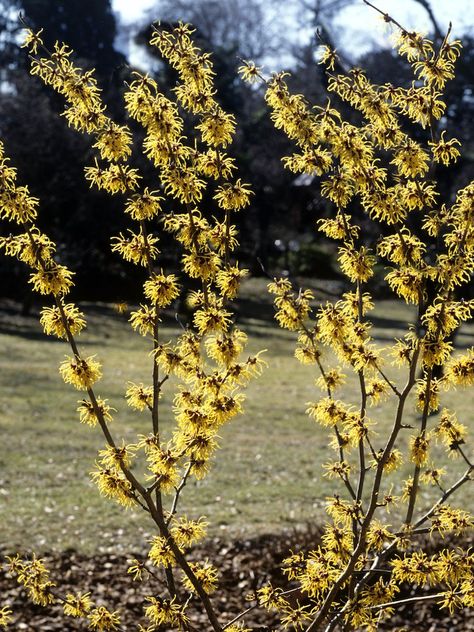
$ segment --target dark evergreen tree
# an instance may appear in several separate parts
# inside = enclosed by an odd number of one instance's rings
[[[124,116],[121,97],[124,56],[114,48],[116,26],[110,0],[0,0],[1,11],[0,26],[0,65],[3,74],[0,95],[0,133],[13,164],[19,171],[19,178],[28,184],[32,193],[41,199],[40,225],[57,241],[60,258],[76,271],[77,294],[91,298],[103,297],[108,290],[108,298],[115,298],[114,293],[127,292],[122,286],[124,276],[122,263],[110,251],[109,237],[124,228],[120,199],[112,198],[88,187],[83,175],[83,168],[92,160],[91,141],[68,128],[64,118],[57,115],[63,108],[62,100],[43,85],[41,81],[29,75],[27,54],[19,48],[22,25],[18,19],[19,11],[28,25],[35,30],[43,27],[44,42],[50,47],[57,41],[63,41],[73,48],[76,63],[85,69],[94,68],[107,105],[116,119]],[[23,284],[17,283],[17,271],[10,268],[8,263],[3,257],[0,263],[0,276],[4,293],[15,293]],[[111,283],[110,276],[117,281]]]

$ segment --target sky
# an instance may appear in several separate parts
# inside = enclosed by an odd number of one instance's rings
[[[371,8],[363,4],[361,0],[360,5],[355,5],[343,11],[337,21],[337,25],[341,28],[342,43],[347,46],[355,46],[363,51],[370,50],[373,45],[385,45],[387,37],[386,28],[381,17]],[[450,20],[452,24],[452,33],[454,37],[458,36],[469,31],[474,32],[474,14],[472,10],[474,0],[429,0],[434,14],[442,30],[447,30]],[[406,30],[416,30],[426,33],[432,29],[426,11],[418,4],[410,0],[371,0],[373,4],[396,19]]]
[[[378,13],[360,1],[341,12],[335,23],[337,30],[337,39],[341,46],[349,51],[356,50],[359,54],[369,51],[375,46],[387,46],[387,29]],[[474,0],[430,0],[431,7],[442,29],[447,29],[450,19],[453,24],[453,36],[458,36],[468,31],[474,32],[474,13],[472,9]],[[397,20],[407,29],[425,32],[430,31],[430,23],[426,13],[421,6],[412,0],[371,0],[374,4]],[[112,0],[113,9],[118,13],[121,23],[127,25],[147,20],[146,11],[158,3],[157,0]],[[294,24],[294,42],[300,41],[307,36],[297,25],[296,15],[298,10],[298,0],[286,0],[287,15],[282,17],[283,28],[287,30],[289,25]],[[129,43],[132,62],[136,63],[140,59],[132,59],[140,52]]]

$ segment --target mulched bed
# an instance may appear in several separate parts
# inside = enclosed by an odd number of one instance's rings
[[[296,550],[314,548],[320,538],[316,529],[309,529],[303,532],[288,533],[281,535],[271,535],[231,542],[218,538],[211,539],[205,545],[195,549],[193,555],[197,559],[210,558],[220,569],[220,589],[213,601],[217,610],[226,614],[225,621],[250,605],[243,598],[269,580],[276,585],[285,585],[279,569],[281,560],[287,555],[289,549]],[[142,620],[143,606],[142,594],[154,592],[148,583],[133,582],[126,571],[132,557],[143,559],[143,553],[132,552],[130,556],[107,554],[85,556],[71,550],[43,555],[61,594],[71,591],[91,591],[94,600],[122,612],[122,630],[135,631]],[[42,608],[27,602],[23,589],[0,569],[0,606],[8,604],[15,614],[15,621],[11,628],[16,631],[57,632],[84,630],[84,623],[61,617],[61,608],[54,607]],[[396,613],[391,620],[381,625],[380,630],[395,632],[474,632],[474,611],[457,612],[451,616],[447,610],[440,610],[430,601],[407,605]],[[260,632],[270,631],[275,623],[268,613],[254,610],[245,617],[245,623],[254,630]],[[438,543],[429,541],[420,543],[428,553],[447,545],[446,541]],[[204,631],[210,628],[203,617],[199,622],[194,620],[197,629]],[[414,589],[407,586],[399,598],[414,596]],[[473,546],[472,539],[464,538],[463,547]]]

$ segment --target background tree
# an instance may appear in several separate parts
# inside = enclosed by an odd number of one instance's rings
[[[355,0],[295,0],[294,4],[264,0],[230,0],[224,3],[212,0],[158,0],[145,19],[171,23],[183,20],[194,24],[199,45],[212,53],[217,73],[216,87],[221,105],[236,117],[239,131],[233,147],[243,179],[251,184],[255,193],[250,210],[240,228],[244,247],[238,256],[255,273],[261,272],[260,261],[270,273],[273,267],[289,267],[295,272],[322,271],[328,255],[321,251],[322,238],[313,231],[314,218],[324,216],[328,205],[318,196],[318,177],[297,178],[282,170],[281,157],[290,153],[288,139],[269,122],[261,88],[242,84],[236,73],[240,58],[252,59],[267,70],[287,68],[293,73],[289,82],[293,92],[304,93],[311,104],[324,104],[326,100],[327,77],[318,63],[318,48],[323,41],[337,48],[341,63],[334,71],[347,70],[357,63],[357,50],[344,50],[337,21],[345,9],[355,4]],[[110,252],[109,233],[127,229],[112,200],[88,188],[80,175],[84,165],[91,161],[86,141],[68,132],[65,122],[53,116],[59,110],[55,97],[45,92],[39,83],[25,79],[25,53],[18,48],[20,10],[33,28],[43,28],[49,42],[64,40],[74,48],[84,68],[96,67],[105,101],[116,119],[120,120],[123,83],[131,75],[124,55],[116,50],[117,27],[110,0],[58,0],[0,0],[0,129],[15,166],[28,175],[32,192],[43,201],[42,221],[61,248],[68,251],[69,263],[78,271],[76,292],[88,286],[87,297],[92,299],[107,290],[109,299],[135,299],[124,285],[124,264]],[[472,177],[472,140],[473,38],[466,36],[456,79],[448,87],[448,124],[467,147],[453,177],[445,177],[442,166],[438,178],[444,199],[448,200],[453,191]],[[361,61],[373,82],[382,83],[394,76],[406,87],[409,77],[404,62],[387,49],[367,52]],[[171,70],[148,49],[149,72],[157,77],[163,90],[171,90],[177,80]],[[17,282],[20,273],[1,263],[0,274],[4,294],[13,295],[24,285]],[[301,22],[302,41],[291,40],[282,17],[289,8],[299,8],[295,15]],[[413,0],[424,8],[435,37],[439,39],[442,29],[428,0]],[[138,145],[133,154],[154,189],[158,185],[153,167],[142,160]],[[102,281],[95,271],[93,284],[87,282],[97,262],[109,279],[106,288],[100,288]],[[331,95],[348,120],[359,115]],[[137,40],[144,50],[149,31],[142,27]],[[280,252],[274,247],[276,238],[280,238]],[[297,251],[293,255],[289,248],[290,241]],[[91,294],[91,287],[97,287],[97,294]]]
[[[272,259],[281,253],[275,247],[275,239],[286,233],[286,243],[299,237],[303,225],[309,225],[310,196],[307,187],[293,186],[295,178],[281,169],[281,157],[290,150],[288,140],[271,125],[261,87],[245,85],[237,76],[237,68],[243,59],[252,59],[258,64],[280,69],[282,63],[296,63],[292,44],[283,30],[280,22],[269,12],[284,8],[284,2],[270,3],[263,0],[232,0],[223,4],[212,0],[199,0],[195,2],[162,0],[150,9],[147,18],[164,23],[189,22],[196,28],[195,38],[201,48],[212,53],[216,74],[216,87],[220,104],[236,117],[239,132],[232,145],[243,179],[250,183],[254,192],[251,208],[245,218],[245,224],[239,226],[242,244],[247,244],[239,256],[256,275],[271,266]],[[298,69],[294,74],[296,82],[306,82],[307,75],[311,75],[311,96],[319,100],[323,98],[324,92],[317,64],[298,64]],[[155,62],[153,66],[161,86],[173,87],[175,78],[168,66],[161,61],[157,52],[153,51]],[[138,34],[137,41],[142,46],[148,41],[151,27],[147,26]]]
[[[28,175],[31,193],[41,199],[44,211],[42,218],[43,227],[53,235],[60,251],[67,252],[67,261],[77,269],[76,288],[78,295],[88,285],[88,297],[93,299],[109,287],[109,300],[126,289],[119,287],[123,281],[123,265],[110,254],[109,239],[110,229],[119,230],[123,221],[116,210],[114,201],[98,192],[89,190],[82,176],[83,167],[89,162],[91,154],[86,140],[70,132],[64,119],[58,119],[59,101],[38,82],[31,81],[26,72],[26,54],[18,48],[19,34],[22,26],[18,18],[19,12],[33,29],[43,28],[48,42],[52,45],[55,40],[64,41],[73,46],[81,57],[80,63],[87,68],[95,67],[108,106],[116,113],[121,111],[118,95],[122,88],[124,56],[114,49],[116,26],[110,0],[67,1],[51,2],[47,0],[1,0],[0,66],[3,74],[0,95],[0,130],[14,165]],[[19,290],[18,271],[3,260],[0,264],[0,278],[5,295],[15,296]],[[96,270],[107,270],[115,280],[103,286]]]

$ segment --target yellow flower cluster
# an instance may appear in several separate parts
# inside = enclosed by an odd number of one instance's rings
[[[176,602],[175,599],[169,600],[160,599],[155,597],[147,597],[147,602],[151,605],[145,606],[145,615],[152,625],[152,630],[155,630],[157,626],[169,625],[180,630],[186,629],[186,623],[189,622],[182,605]]]
[[[17,582],[25,588],[30,599],[36,604],[46,606],[57,602],[52,589],[56,586],[50,579],[50,574],[44,563],[44,560],[35,557],[34,555],[32,559],[23,559],[18,555],[11,557],[7,557],[8,562],[7,567],[8,572],[16,578]]]
[[[98,467],[91,474],[91,478],[96,484],[101,494],[116,501],[122,506],[126,508],[132,507],[135,503],[135,496],[131,484],[123,475],[121,469],[121,463],[107,467],[101,463],[96,466]]]
[[[73,284],[72,279],[73,273],[64,266],[54,261],[55,246],[53,242],[36,227],[34,223],[37,213],[38,200],[30,195],[27,187],[17,186],[16,181],[16,170],[8,165],[8,160],[4,155],[3,144],[0,143],[0,217],[13,222],[21,227],[25,232],[18,235],[0,238],[0,249],[4,250],[7,255],[15,257],[27,264],[33,269],[30,279],[33,289],[43,295],[53,295],[53,297],[62,297],[69,292]],[[46,323],[47,329],[55,328],[47,317]]]
[[[279,326],[297,334],[296,359],[319,370],[316,384],[325,395],[307,404],[307,414],[332,433],[329,445],[337,455],[323,466],[327,477],[336,479],[345,492],[327,498],[328,522],[316,549],[291,554],[283,563],[283,571],[301,596],[288,600],[284,591],[267,584],[256,592],[257,605],[277,612],[284,627],[319,629],[323,623],[373,631],[392,611],[391,604],[403,582],[443,587],[441,605],[449,609],[473,605],[471,552],[446,550],[431,555],[407,550],[418,528],[431,533],[462,533],[473,527],[470,514],[445,504],[450,494],[472,477],[472,464],[462,449],[468,433],[455,414],[444,408],[434,424],[428,416],[439,409],[443,389],[474,384],[474,349],[454,358],[450,335],[471,316],[474,302],[456,299],[455,289],[469,280],[474,266],[474,183],[459,190],[453,203],[440,205],[431,163],[447,166],[459,157],[459,140],[436,134],[434,121],[443,121],[445,84],[452,78],[461,43],[445,38],[437,51],[430,40],[400,28],[396,45],[413,69],[414,80],[409,88],[374,84],[360,68],[329,76],[329,90],[357,110],[360,124],[346,121],[330,103],[313,108],[302,95],[291,94],[285,72],[264,79],[257,65],[245,61],[239,72],[248,82],[264,81],[272,120],[296,145],[296,152],[282,160],[289,171],[315,176],[333,214],[318,221],[318,229],[337,243],[339,266],[351,289],[334,302],[317,301],[311,289],[295,290],[287,278],[270,282]],[[169,600],[152,594],[146,598],[147,632],[162,626],[190,629],[188,603],[179,598],[175,583],[177,567],[182,568],[181,591],[199,596],[215,630],[213,606],[208,596],[218,588],[217,569],[210,561],[187,561],[188,549],[205,537],[207,522],[179,515],[179,498],[188,480],[206,477],[218,444],[220,427],[242,411],[244,386],[264,368],[260,353],[242,360],[247,336],[235,325],[231,305],[247,272],[231,259],[238,243],[232,215],[251,204],[251,189],[237,177],[234,159],[226,153],[235,135],[236,121],[216,100],[212,59],[194,44],[190,26],[181,23],[167,29],[155,28],[150,42],[177,73],[178,84],[166,97],[153,77],[135,71],[125,93],[125,111],[144,129],[143,152],[158,170],[157,190],[140,187],[140,172],[132,166],[132,129],[108,118],[92,71],[84,72],[73,64],[71,49],[57,42],[50,52],[44,47],[41,32],[28,31],[25,42],[32,59],[31,71],[65,98],[65,120],[78,131],[91,134],[96,160],[84,172],[89,183],[112,194],[124,194],[126,215],[138,225],[112,238],[112,250],[129,263],[146,268],[142,304],[130,314],[131,328],[150,339],[151,383],[129,383],[125,395],[129,408],[150,415],[151,433],[139,435],[136,443],[115,443],[109,429],[113,408],[93,390],[103,371],[94,356],[81,356],[74,338],[86,327],[83,313],[65,298],[72,286],[72,272],[55,260],[55,244],[35,226],[38,201],[16,182],[16,173],[0,149],[0,217],[16,224],[20,234],[0,238],[0,249],[30,266],[32,288],[55,301],[40,314],[44,332],[68,341],[73,353],[59,366],[63,379],[90,397],[77,403],[80,422],[101,428],[108,444],[100,452],[92,478],[102,494],[126,507],[141,505],[156,523],[158,533],[151,538],[147,562],[136,561],[128,570],[136,581],[157,574],[168,584]],[[417,323],[384,355],[376,346],[368,316],[374,306],[366,285],[379,271],[378,262],[390,265],[384,281],[396,296],[418,307]],[[195,288],[185,299],[193,314],[188,327],[171,341],[163,341],[160,326],[163,310],[171,310],[187,281],[158,267],[158,236],[152,232],[159,224],[174,237],[182,270]],[[41,560],[10,559],[10,570],[38,604],[47,605],[56,601],[48,573]],[[86,619],[89,630],[118,630],[120,614],[92,604],[88,594],[77,593],[63,599],[64,614]],[[434,438],[442,442],[450,454],[469,465],[466,474],[445,491],[445,471],[432,463]],[[397,410],[391,431],[381,444],[366,410],[385,398],[391,397]],[[338,362],[354,374],[361,388],[357,405],[333,396],[346,377],[339,367],[326,367],[325,347],[331,349]],[[404,432],[403,413],[409,400],[421,414],[403,455],[398,444]],[[179,385],[172,401],[175,422],[171,429],[160,421],[164,383]],[[439,489],[443,495],[429,510],[417,515],[418,489],[422,483]],[[412,469],[401,490],[393,493],[385,478],[403,464]],[[406,386],[399,388],[385,371],[385,355],[407,372]],[[356,204],[369,221],[382,225],[376,243],[369,245]],[[335,50],[325,46],[320,62],[333,72],[338,61]],[[386,523],[386,514],[394,507],[406,513],[398,530]],[[406,133],[406,120],[423,128],[415,138]],[[203,199],[215,201],[217,214],[199,207]],[[0,610],[0,625],[5,625],[12,613]],[[225,627],[231,632],[246,629],[235,621]],[[434,254],[429,241],[435,237],[441,246]],[[433,373],[436,366],[446,367],[443,377]],[[134,472],[142,464],[144,484]]]
[[[331,104],[311,106],[303,96],[291,93],[285,73],[277,73],[266,79],[253,63],[246,61],[239,71],[246,81],[263,81],[273,122],[297,147],[297,152],[282,159],[286,168],[296,174],[311,174],[320,184],[321,194],[328,200],[329,216],[318,220],[318,229],[337,243],[339,267],[353,289],[334,302],[317,301],[309,289],[296,292],[288,279],[274,280],[267,289],[274,295],[277,322],[284,328],[298,333],[295,357],[304,364],[315,365],[320,374],[315,383],[324,393],[323,397],[307,404],[307,414],[332,433],[331,445],[338,457],[324,464],[325,476],[338,479],[347,495],[328,498],[327,512],[332,519],[320,548],[305,555],[297,553],[284,562],[284,572],[309,599],[310,629],[340,624],[352,629],[376,630],[381,619],[391,615],[390,605],[402,582],[447,584],[443,605],[451,609],[469,602],[461,596],[460,582],[472,583],[472,570],[458,578],[448,578],[439,570],[452,552],[443,552],[428,560],[422,552],[400,562],[394,562],[387,575],[377,579],[377,571],[368,571],[359,581],[353,572],[373,564],[382,567],[390,551],[410,543],[413,524],[425,526],[431,518],[433,531],[461,533],[470,523],[467,514],[444,506],[449,494],[440,483],[445,471],[430,462],[432,442],[435,437],[445,445],[450,456],[457,456],[469,466],[459,484],[470,481],[473,465],[462,449],[467,431],[452,412],[443,409],[436,427],[429,427],[429,414],[439,410],[442,392],[455,386],[474,384],[474,350],[453,358],[452,334],[472,316],[472,301],[458,300],[453,290],[469,281],[474,267],[474,183],[460,190],[451,206],[439,202],[440,194],[433,179],[432,162],[448,166],[459,158],[460,141],[434,129],[447,109],[442,97],[447,82],[454,77],[454,65],[462,49],[459,41],[451,41],[448,33],[437,50],[423,35],[404,30],[389,15],[382,16],[397,29],[396,46],[412,67],[414,79],[410,87],[375,85],[359,67],[342,74],[333,73],[340,65],[336,51],[327,46],[322,47],[320,63],[328,69],[328,88],[358,111],[358,117],[347,122]],[[384,275],[386,284],[396,296],[418,307],[418,320],[385,354],[373,341],[368,314],[374,306],[365,285],[382,273],[382,263],[389,266]],[[391,432],[380,448],[366,409],[391,396],[398,412]],[[328,368],[326,348],[355,373],[360,386],[360,398],[356,406],[333,396],[344,378],[339,368]],[[421,420],[403,453],[396,446],[402,432],[405,400],[412,391]],[[438,504],[416,522],[417,492],[421,483],[437,486],[443,494]],[[267,597],[280,614],[281,622],[299,627],[307,614],[297,605],[290,606],[280,594]],[[398,496],[383,487],[384,478],[409,460],[413,471]],[[408,383],[400,389],[386,373],[385,364],[390,355],[393,363],[408,370]],[[398,532],[385,523],[386,513],[406,502],[406,518]],[[369,222],[379,224],[374,245],[362,228]],[[423,128],[415,137],[408,134],[406,120]],[[432,241],[435,237],[440,246],[433,255]],[[433,371],[441,366],[445,369],[441,378]]]
[[[89,390],[92,386],[101,376],[101,365],[94,359],[94,355],[87,358],[69,357],[60,364],[60,372],[65,382],[72,384],[77,390]]]
[[[67,339],[67,329],[74,335],[78,335],[86,325],[85,317],[74,304],[63,304],[61,311],[57,306],[43,309],[41,315],[40,322],[46,334],[55,336],[61,339]],[[64,324],[65,320],[66,328]]]
[[[138,225],[112,238],[111,249],[129,263],[146,268],[142,304],[129,315],[132,328],[151,340],[151,385],[129,382],[125,395],[129,408],[149,414],[152,434],[138,436],[137,444],[115,443],[107,422],[111,421],[114,409],[93,390],[103,371],[95,356],[82,357],[74,338],[86,327],[83,313],[64,298],[72,285],[72,273],[54,260],[55,246],[35,225],[38,201],[30,196],[27,188],[16,186],[16,171],[8,165],[0,145],[0,217],[16,222],[24,231],[19,235],[2,238],[0,245],[8,255],[17,257],[33,268],[31,282],[36,290],[55,299],[55,305],[43,309],[40,321],[46,333],[68,341],[73,353],[59,367],[64,380],[90,396],[78,402],[79,421],[91,426],[100,426],[107,442],[91,475],[101,493],[127,508],[138,504],[147,508],[157,524],[158,534],[152,540],[148,559],[168,575],[190,546],[204,537],[207,524],[202,520],[192,520],[177,514],[180,494],[189,477],[204,478],[216,449],[218,428],[241,412],[244,396],[241,391],[251,378],[260,374],[264,364],[259,354],[241,359],[247,336],[234,325],[230,304],[248,272],[231,259],[238,244],[232,215],[250,204],[252,191],[236,174],[235,160],[226,153],[235,133],[236,121],[216,100],[212,59],[193,44],[191,27],[181,24],[171,29],[155,29],[150,42],[178,73],[179,81],[170,98],[161,93],[157,82],[148,75],[134,73],[125,93],[126,113],[144,128],[143,152],[158,169],[159,186],[140,188],[140,172],[131,165],[133,137],[130,127],[116,123],[107,115],[93,71],[85,72],[74,64],[71,48],[58,42],[50,50],[44,46],[42,32],[27,31],[24,45],[31,55],[31,72],[65,98],[64,118],[77,131],[90,134],[96,154],[93,164],[85,169],[85,178],[94,186],[111,194],[125,194],[124,213]],[[160,326],[163,309],[172,309],[187,282],[158,268],[157,220],[175,238],[184,274],[198,282],[198,288],[187,296],[187,304],[194,312],[191,325],[174,341],[162,342]],[[101,606],[94,608],[87,594],[68,595],[64,601],[64,614],[87,618],[90,630],[115,630],[120,625],[119,615]],[[175,597],[167,601],[150,596],[145,612],[151,630],[162,624],[187,629],[186,604]],[[215,591],[218,573],[210,562],[184,565],[183,588],[202,597]],[[180,381],[174,401],[175,426],[165,441],[159,408],[164,383],[173,375]],[[214,200],[218,212],[210,216],[198,208],[205,192],[207,200]],[[132,470],[138,462],[147,464],[142,485]],[[184,121],[190,116],[196,118],[189,138]],[[138,580],[144,576],[144,566],[138,565],[131,571]],[[169,511],[164,510],[164,495],[171,495]],[[228,629],[245,630],[238,623]]]
[[[27,187],[19,187],[16,183],[16,170],[8,166],[8,162],[3,153],[3,146],[0,142],[0,171],[2,196],[1,211],[2,216],[17,224],[25,232],[0,238],[0,246],[7,255],[17,258],[32,269],[30,280],[34,290],[45,296],[51,296],[56,304],[50,307],[44,307],[41,313],[40,322],[45,333],[70,342],[86,327],[85,315],[72,303],[66,303],[65,297],[71,290],[73,273],[54,259],[56,246],[35,224],[38,200],[29,196]],[[73,346],[74,357],[67,358],[60,366],[60,372],[65,382],[80,390],[89,390],[101,376],[101,365],[94,357],[82,358],[75,346]],[[79,408],[81,422],[94,426],[100,416],[103,422],[111,420],[111,408],[100,398],[93,404],[89,401],[82,402]],[[23,200],[23,207],[18,206],[19,195]]]
[[[94,607],[90,597],[90,593],[69,593],[64,597],[59,597],[54,593],[55,585],[50,579],[50,574],[44,563],[44,560],[34,557],[32,559],[22,558],[18,555],[7,558],[7,571],[16,578],[19,584],[25,588],[30,599],[36,604],[47,606],[62,602],[64,615],[76,618],[82,618],[86,620],[88,629],[106,632],[112,632],[119,629],[120,619],[118,612],[112,612],[103,606]],[[0,611],[0,625],[5,628],[12,620],[12,610],[3,607]]]

